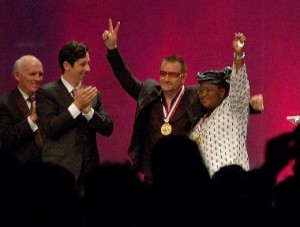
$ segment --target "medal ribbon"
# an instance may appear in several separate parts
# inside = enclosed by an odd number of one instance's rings
[[[167,112],[166,106],[162,105],[163,108],[164,118],[165,119],[168,121],[173,115],[178,106],[178,105],[180,102],[183,96],[185,89],[184,85],[183,85],[179,95],[178,96],[175,101],[172,105],[169,112]]]

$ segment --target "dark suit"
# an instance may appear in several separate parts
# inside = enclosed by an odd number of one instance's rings
[[[78,180],[81,173],[87,173],[99,165],[99,156],[97,146],[96,134],[97,132],[105,136],[110,136],[113,131],[113,123],[104,108],[99,93],[93,100],[92,107],[95,112],[91,120],[87,121],[81,114],[74,119],[68,110],[68,108],[73,101],[72,97],[60,79],[57,81],[49,83],[41,87],[36,94],[38,108],[38,112],[43,130],[44,141],[42,161],[49,161],[60,165],[71,171]]]
[[[34,133],[31,128],[28,122],[27,117],[29,116],[30,112],[25,100],[20,92],[17,87],[14,90],[5,94],[1,95],[0,100],[0,130],[1,152],[8,152],[15,156],[19,161],[24,162],[30,160],[41,160],[41,150],[36,146],[34,138]]]
[[[137,101],[135,120],[133,128],[133,132],[130,145],[128,152],[132,160],[139,170],[143,169],[141,165],[142,161],[141,161],[145,147],[145,139],[151,135],[146,135],[145,128],[149,125],[151,120],[148,117],[152,103],[161,98],[162,92],[159,83],[151,79],[143,83],[133,76],[128,69],[119,53],[118,49],[108,50],[107,57],[110,63],[116,77],[122,86],[129,95]],[[185,129],[184,133],[188,134],[196,124],[204,113],[204,111],[200,103],[198,95],[198,86],[187,86],[183,97],[179,105],[188,119],[185,123],[182,123]]]

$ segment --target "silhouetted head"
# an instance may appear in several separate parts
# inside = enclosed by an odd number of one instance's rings
[[[160,185],[184,185],[187,187],[193,184],[203,184],[203,182],[209,182],[210,178],[206,167],[201,156],[200,152],[196,143],[185,136],[181,135],[175,135],[173,136],[165,137],[160,140],[155,144],[152,155],[152,162],[153,180],[155,184]]]

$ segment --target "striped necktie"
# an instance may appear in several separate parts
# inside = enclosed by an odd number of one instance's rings
[[[36,124],[38,125],[38,129],[34,132],[34,139],[36,144],[39,149],[41,149],[43,145],[42,137],[40,127],[38,121]],[[27,99],[30,103],[31,105],[30,110],[31,112],[32,102],[36,100],[35,97],[36,96],[31,96],[28,98]]]
[[[27,101],[31,102],[30,103],[30,111],[31,109],[33,101],[35,101],[35,96],[31,96],[27,98]]]

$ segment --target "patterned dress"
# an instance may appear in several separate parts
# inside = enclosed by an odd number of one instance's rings
[[[222,167],[231,164],[238,164],[246,170],[249,170],[249,160],[246,145],[247,129],[249,114],[250,88],[245,64],[237,74],[235,68],[233,66],[230,81],[230,89],[229,94],[220,105],[214,111],[209,117],[203,116],[191,132],[190,138],[198,144],[200,151],[211,176]]]

